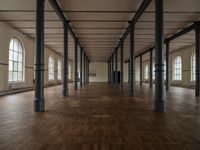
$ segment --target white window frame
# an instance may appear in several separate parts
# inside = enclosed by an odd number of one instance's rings
[[[144,79],[147,80],[149,79],[149,65],[147,63],[144,67]]]
[[[54,59],[53,55],[50,55],[48,61],[48,75],[49,79],[48,77],[49,81],[53,81],[55,79],[54,76]]]
[[[11,83],[15,83],[24,82],[25,72],[24,61],[25,63],[25,52],[23,44],[18,38],[14,37],[10,40],[9,47],[9,58],[8,75],[8,82]]]
[[[176,81],[181,81],[182,79],[182,58],[180,56],[176,56],[173,62],[173,80]]]
[[[191,81],[196,81],[196,54],[194,51],[191,57]]]
[[[58,71],[57,74],[57,78],[58,80],[62,80],[62,63],[60,59],[58,59],[58,67],[57,65],[58,69],[57,67]]]

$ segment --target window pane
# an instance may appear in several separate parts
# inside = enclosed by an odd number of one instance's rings
[[[17,72],[13,72],[13,81],[17,81]]]
[[[13,51],[11,49],[9,52],[9,60],[13,60]]]
[[[19,53],[22,53],[22,46],[20,42],[19,45],[18,49]]]
[[[18,53],[18,40],[16,39],[14,39],[14,51],[17,51]]]
[[[18,72],[18,81],[22,81],[22,72]]]
[[[22,62],[22,54],[19,54],[18,57],[18,61],[21,62]]]
[[[18,63],[18,71],[22,72],[22,63]]]
[[[14,48],[13,42],[14,42],[12,38],[9,46],[10,51],[11,50],[15,49]]]
[[[12,71],[9,71],[9,81],[12,81],[13,76],[11,75],[13,75]]]
[[[17,62],[13,62],[14,64],[14,66],[13,71],[17,71],[18,67],[18,66]]]
[[[9,71],[12,71],[13,69],[13,62],[11,61],[9,61]]]
[[[18,53],[16,52],[14,52],[14,59],[12,60],[17,61],[18,61]]]

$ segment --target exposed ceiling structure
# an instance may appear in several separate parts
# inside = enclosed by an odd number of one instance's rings
[[[57,0],[67,19],[69,19],[73,29],[88,56],[91,61],[107,61],[119,41],[119,39],[123,34],[128,26],[128,22],[132,19],[142,2],[142,0],[76,0]],[[8,23],[15,28],[35,39],[35,34],[36,2],[35,0],[0,0],[0,20]],[[164,0],[164,32],[166,38],[196,21],[200,20],[200,0],[194,0],[186,1],[180,0]],[[153,46],[155,42],[154,38],[155,28],[155,9],[154,0],[152,2],[136,24],[135,37],[135,42],[136,54],[137,54]],[[63,53],[63,27],[61,22],[47,0],[45,2],[45,45],[61,54]],[[176,50],[194,44],[194,33],[193,31],[173,41],[170,46],[170,51]],[[69,36],[69,55],[70,59],[73,59],[74,53],[74,42],[71,36]],[[129,37],[128,35],[124,45],[125,55],[124,54],[125,60],[129,58]]]

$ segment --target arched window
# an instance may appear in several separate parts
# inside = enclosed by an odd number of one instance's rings
[[[154,81],[155,79],[155,62],[152,67],[153,71],[152,75],[153,74],[152,76],[154,77],[152,77]]]
[[[62,64],[60,60],[58,60],[58,77],[57,75],[58,80],[62,80]]]
[[[166,80],[166,61],[164,61],[164,80]]]
[[[145,69],[144,72],[144,79],[147,80],[148,80],[149,76],[149,67],[147,63],[144,68]]]
[[[191,80],[194,81],[196,80],[196,53],[193,53],[191,59]]]
[[[68,79],[69,79],[73,78],[71,76],[71,65],[69,63],[68,68]]]
[[[48,70],[49,72],[48,71],[49,75],[49,80],[54,80],[54,60],[52,55],[49,56],[48,65]]]
[[[182,80],[182,60],[180,56],[178,56],[174,59],[173,66],[173,80]]]
[[[8,81],[11,82],[23,82],[24,80],[24,50],[22,43],[16,38],[12,38],[10,42],[9,49],[9,76]]]

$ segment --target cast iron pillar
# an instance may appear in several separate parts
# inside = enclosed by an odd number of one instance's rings
[[[166,76],[165,87],[166,91],[168,91],[170,86],[170,79],[169,81],[170,77],[169,74],[170,76],[169,71],[169,45],[170,43],[167,39],[166,44]]]
[[[109,73],[109,79],[110,77],[109,81],[110,79],[110,84],[112,84],[112,72],[111,74],[112,67],[111,62],[111,58],[110,56],[109,63],[110,68]]]
[[[64,72],[63,81],[63,96],[68,96],[68,24],[66,21],[64,24],[64,55],[63,59],[64,63],[63,68]]]
[[[164,75],[163,77],[164,69],[163,59],[164,57],[163,48],[164,44],[163,27],[163,0],[155,0],[155,4],[156,8],[155,13],[155,20],[156,18],[155,25],[155,94],[154,111],[157,112],[164,112]]]
[[[130,60],[128,60],[127,64],[128,62],[128,84],[130,84]]]
[[[140,86],[142,86],[142,81],[143,83],[142,79],[143,81],[143,64],[142,55],[140,55]]]
[[[118,49],[116,49],[115,52],[115,84],[117,87],[118,83]]]
[[[35,93],[34,108],[35,112],[43,112],[45,111],[45,107],[44,90],[44,0],[37,0],[36,3],[36,40],[36,56],[35,73]]]
[[[87,70],[88,75],[87,78],[88,76],[87,81],[88,85],[90,82],[90,60],[88,58],[88,65]]]
[[[153,86],[153,49],[151,49],[150,52],[150,73],[149,71],[150,75],[150,88],[154,87]]]
[[[82,56],[83,52],[83,47],[81,47],[80,50],[80,87],[82,87],[83,77],[83,71],[82,73],[83,69],[82,67],[83,65],[82,66],[83,58],[82,60],[83,54]]]
[[[78,53],[77,52],[78,48],[77,45],[78,47],[77,40],[76,38],[74,42],[75,42],[74,60],[74,89],[77,90],[78,88],[78,70],[77,72],[78,66],[78,61],[77,63],[78,59],[78,55],[77,57]]]
[[[107,73],[108,77],[108,85],[110,82],[110,71],[109,73],[110,69],[110,64],[109,59],[107,63],[108,67],[108,75]]]
[[[123,72],[124,68],[124,55],[123,50],[124,42],[125,41],[121,40],[121,48],[120,55],[121,53],[120,58],[120,90],[123,94],[123,89],[124,87],[123,88],[124,76],[124,70]]]
[[[114,80],[114,74],[113,76],[114,72],[113,74],[114,70],[114,57],[112,53],[111,58],[111,83],[113,86]]]
[[[83,54],[84,58],[84,61],[83,59],[84,63],[84,64],[83,68],[85,69],[83,69],[84,71],[84,81],[83,79],[84,83],[85,86],[86,82],[86,54],[84,52],[84,56]]]
[[[195,92],[195,96],[198,97],[200,96],[200,22],[195,22],[195,29],[196,45],[196,83]]]
[[[134,29],[135,27],[133,23],[130,23],[130,96],[135,96],[135,68],[134,70],[135,66],[135,55],[134,40]]]

